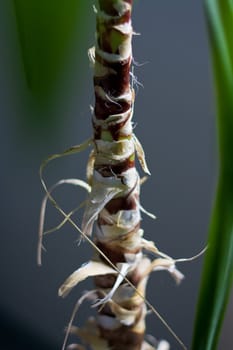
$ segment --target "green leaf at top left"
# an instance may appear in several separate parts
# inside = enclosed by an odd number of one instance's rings
[[[36,97],[47,99],[52,91],[60,74],[63,72],[66,61],[70,52],[70,46],[73,39],[76,43],[85,40],[85,28],[87,25],[88,12],[90,15],[90,2],[85,0],[67,0],[13,0],[15,10],[19,39],[21,47],[24,69],[28,86]]]

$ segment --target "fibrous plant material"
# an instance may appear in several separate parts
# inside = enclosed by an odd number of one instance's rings
[[[93,112],[94,144],[94,169],[91,181],[92,188],[84,215],[82,229],[88,235],[92,234],[93,224],[96,219],[95,240],[96,244],[122,273],[117,275],[115,270],[108,274],[109,267],[99,254],[94,257],[95,263],[100,265],[100,277],[96,271],[95,283],[99,300],[98,305],[103,305],[96,319],[96,335],[100,339],[104,340],[106,349],[138,350],[142,348],[144,337],[146,308],[143,299],[136,294],[134,289],[126,283],[122,283],[126,275],[140,293],[144,297],[147,278],[153,267],[150,260],[142,253],[143,243],[139,200],[140,180],[139,175],[135,167],[135,148],[145,172],[149,173],[146,165],[142,148],[133,133],[132,121],[134,98],[134,92],[130,85],[130,69],[132,57],[131,43],[132,33],[131,19],[132,1],[110,0],[112,1],[99,1],[99,8],[96,13],[97,23],[96,47],[89,52],[94,68],[95,106]],[[91,265],[89,271],[94,271]],[[91,343],[93,349],[95,344]]]
[[[143,231],[140,226],[141,220],[141,211],[148,213],[142,208],[139,197],[141,180],[138,172],[135,167],[135,157],[137,156],[144,173],[149,174],[142,146],[134,134],[132,122],[134,99],[134,91],[130,83],[132,55],[131,43],[133,32],[131,22],[132,0],[99,0],[99,6],[96,10],[96,45],[88,53],[94,69],[94,79],[95,105],[92,111],[92,121],[94,133],[93,138],[81,146],[75,147],[67,151],[63,155],[76,152],[90,145],[94,146],[90,156],[87,169],[88,185],[75,179],[69,182],[86,188],[89,193],[83,218],[81,231],[71,219],[72,213],[66,214],[56,203],[43,182],[47,193],[43,208],[45,210],[46,201],[49,197],[65,218],[63,222],[70,221],[95,248],[95,253],[91,260],[75,271],[64,283],[59,290],[59,296],[66,296],[73,287],[83,280],[90,276],[94,276],[95,290],[85,293],[78,303],[77,308],[85,298],[94,301],[94,305],[98,307],[98,312],[95,318],[90,318],[83,329],[71,327],[71,322],[68,329],[79,336],[91,349],[112,350],[166,350],[170,348],[167,342],[161,341],[151,345],[145,339],[145,317],[147,313],[147,307],[152,307],[145,297],[146,284],[150,273],[157,270],[167,270],[179,283],[184,276],[175,268],[175,260],[160,252],[153,243],[143,238]],[[146,251],[157,255],[156,259],[152,260],[146,255]],[[77,345],[72,345],[70,349],[82,349]],[[56,158],[61,155],[54,155],[49,160]],[[42,235],[43,225],[41,225],[40,236]],[[94,235],[94,242],[89,238]],[[182,342],[178,340],[184,349]],[[41,169],[41,174],[45,165]]]

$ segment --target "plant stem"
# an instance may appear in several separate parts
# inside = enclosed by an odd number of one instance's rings
[[[100,212],[97,219],[96,244],[111,260],[114,264],[127,263],[127,259],[133,259],[135,266],[128,276],[135,286],[144,289],[146,280],[143,275],[141,247],[139,238],[141,237],[139,199],[139,176],[135,167],[135,150],[131,119],[133,112],[134,92],[130,86],[130,67],[132,58],[131,43],[132,34],[131,17],[132,1],[100,0],[97,15],[97,41],[95,49],[94,77],[95,105],[93,116],[93,122],[95,146],[95,157],[93,182],[100,182],[111,188],[122,189],[106,205]],[[121,299],[117,301],[117,312],[120,308],[126,313],[134,312],[134,321],[129,325],[122,324],[120,318],[109,303],[102,308],[97,319],[101,337],[107,341],[111,349],[139,350],[143,341],[145,326],[144,322],[145,312],[145,306],[142,299],[136,297],[131,289],[132,298],[128,296],[130,287],[119,287],[122,291]],[[112,288],[116,279],[114,275],[107,275],[94,278],[97,289],[103,290]]]
[[[146,283],[151,272],[157,270],[167,270],[179,283],[184,276],[175,268],[175,260],[158,250],[153,243],[143,238],[143,231],[140,226],[141,218],[140,210],[148,214],[140,205],[140,177],[135,167],[135,160],[136,154],[145,174],[150,174],[146,163],[143,149],[133,132],[132,122],[134,99],[134,91],[130,84],[132,53],[131,43],[133,32],[131,22],[132,4],[133,0],[99,0],[99,7],[96,11],[96,46],[89,51],[89,55],[94,68],[94,80],[95,104],[93,111],[92,121],[94,134],[93,139],[51,157],[41,166],[40,176],[47,196],[62,214],[82,235],[95,249],[95,253],[92,259],[69,276],[59,290],[59,296],[65,296],[76,285],[87,277],[94,276],[95,290],[87,292],[78,300],[69,324],[63,348],[64,350],[67,337],[70,331],[75,333],[94,350],[168,350],[170,345],[165,341],[158,342],[154,348],[144,340],[145,326],[145,318],[148,306],[159,318],[179,343],[183,349],[186,349],[183,343],[145,297]],[[87,168],[87,176],[89,183],[84,185],[81,180],[71,180],[71,182],[87,189],[89,193],[82,221],[82,231],[70,218],[71,213],[67,214],[59,207],[48,190],[43,180],[42,173],[47,162],[58,157],[82,151],[92,144],[94,148],[91,152]],[[79,306],[86,299],[96,300],[95,306],[100,306],[96,319],[90,318],[84,328],[80,329],[72,326],[72,321]],[[142,251],[147,250],[158,256],[152,261]],[[77,344],[69,349],[82,349]],[[94,232],[94,243],[89,237]],[[41,237],[43,229],[39,230]]]

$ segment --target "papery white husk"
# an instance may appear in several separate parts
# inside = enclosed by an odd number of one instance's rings
[[[96,158],[98,161],[99,164],[101,159],[101,164],[105,164],[110,160],[122,161],[130,157],[134,152],[135,148],[134,144],[134,140],[132,138],[130,139],[125,139],[118,141],[111,141],[95,140],[96,147],[98,152]]]
[[[97,237],[98,237],[102,240],[113,240],[116,238],[120,239],[121,236],[123,236],[132,231],[132,227],[134,227],[140,222],[141,218],[140,213],[139,211],[135,209],[136,210],[119,211],[115,214],[110,216],[108,215],[103,215],[101,211],[100,216],[100,217],[105,219],[107,221],[108,219],[112,221],[111,223],[107,224],[103,224],[99,225],[99,228],[97,233]]]
[[[90,262],[84,264],[78,269],[71,274],[65,281],[59,289],[58,295],[63,297],[67,295],[78,283],[86,279],[87,277],[108,274],[116,274],[117,272],[116,270],[100,261],[88,261]]]
[[[109,303],[111,310],[117,318],[121,324],[128,326],[132,325],[135,321],[137,316],[140,311],[141,310],[135,309],[131,310],[124,308],[112,300],[110,300]]]

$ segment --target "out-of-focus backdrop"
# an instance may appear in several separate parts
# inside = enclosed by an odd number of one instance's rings
[[[94,44],[95,18],[92,8],[93,1],[86,0],[86,9],[85,27],[74,26],[73,35],[67,48],[68,52],[49,99],[44,97],[38,91],[29,89],[22,57],[22,43],[18,38],[19,24],[13,1],[3,0],[0,5],[0,138],[2,154],[1,167],[1,223],[0,265],[1,269],[0,316],[1,349],[60,349],[64,336],[64,329],[69,320],[74,304],[83,291],[91,287],[91,281],[83,282],[64,300],[58,298],[57,291],[64,279],[91,256],[92,250],[85,242],[78,246],[79,234],[68,224],[59,231],[45,237],[44,243],[47,253],[43,252],[42,267],[36,266],[37,236],[40,204],[44,194],[39,179],[38,171],[41,161],[52,153],[60,152],[72,145],[80,143],[92,134],[90,106],[94,103],[92,83],[92,73],[87,55],[87,49]],[[140,36],[134,36],[133,44],[134,60],[133,71],[139,82],[135,85],[136,97],[134,121],[136,126],[135,131],[144,147],[152,176],[142,188],[141,200],[146,209],[155,213],[157,217],[156,222],[144,216],[142,224],[147,238],[153,240],[160,249],[174,257],[189,257],[198,253],[205,245],[217,174],[217,148],[216,143],[214,102],[207,36],[201,0],[195,1],[181,0],[177,2],[167,0],[157,1],[135,1],[133,16],[133,27]],[[165,272],[157,272],[151,277],[148,287],[148,298],[189,348],[190,344],[202,262],[202,258],[190,263],[185,263],[178,265],[186,277],[179,288]],[[85,178],[85,169],[88,152],[57,160],[49,165],[45,175],[49,185],[63,178]],[[56,199],[67,211],[79,205],[86,197],[82,190],[66,185],[57,190]],[[148,333],[170,341],[174,350],[180,347],[155,315],[149,314],[148,319]],[[230,304],[224,326],[219,349],[230,349],[233,339],[230,331],[232,303]],[[49,205],[46,217],[46,229],[57,225],[63,218]],[[94,310],[84,305],[80,310],[74,323],[81,326]],[[49,62],[44,72],[37,71],[38,78],[49,73],[53,63]],[[53,14],[51,13],[48,29],[53,30]],[[45,31],[41,42],[49,40]],[[81,219],[81,211],[75,218],[78,223]],[[39,24],[41,12],[37,19]]]

